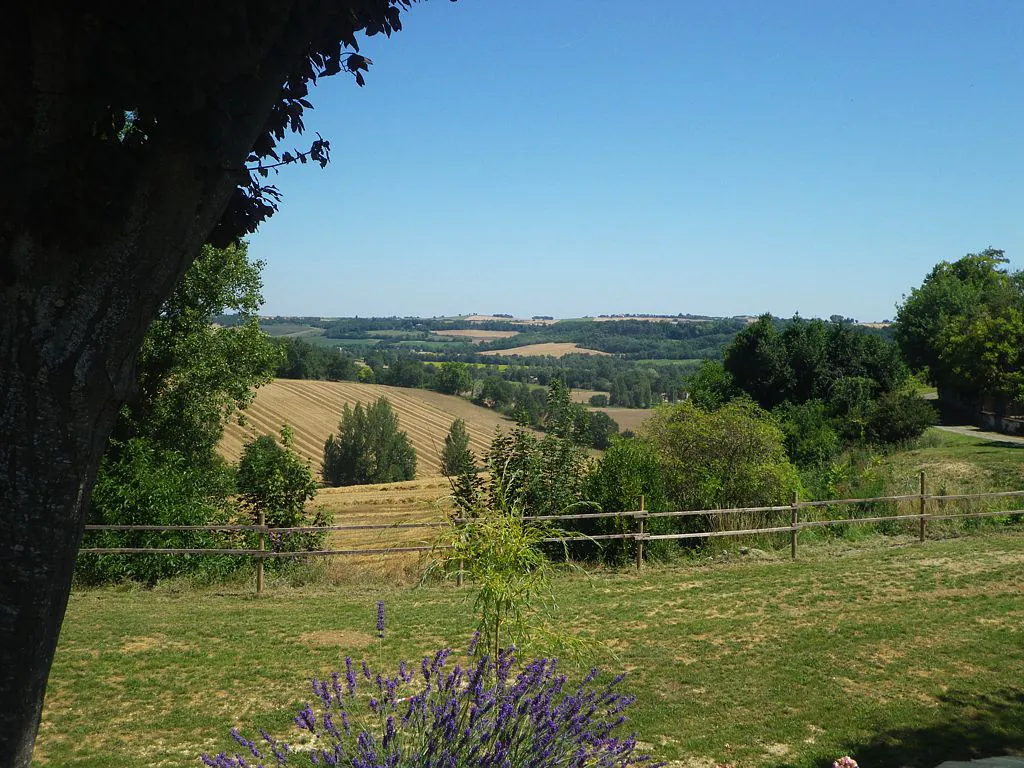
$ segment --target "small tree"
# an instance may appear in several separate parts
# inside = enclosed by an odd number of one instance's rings
[[[609,447],[614,436],[617,436],[619,432],[619,427],[616,421],[605,413],[600,411],[596,411],[589,414],[590,446],[599,450],[603,450]]]
[[[292,449],[292,431],[286,424],[281,431],[281,444],[270,435],[261,436],[245,445],[239,464],[236,483],[239,498],[256,520],[262,512],[266,525],[277,528],[326,524],[322,511],[306,514],[306,502],[316,496],[316,484],[308,464],[302,461]],[[275,540],[274,548],[290,550],[318,548],[323,542],[324,534],[303,533],[284,536]]]
[[[465,423],[461,418],[452,422],[448,435],[445,437],[441,460],[441,473],[450,478],[474,471],[474,458],[469,448],[469,435]]]
[[[458,362],[443,362],[436,376],[435,388],[442,393],[455,395],[472,389],[473,381],[467,364]]]
[[[324,446],[323,478],[326,485],[337,486],[394,482],[413,479],[416,471],[416,455],[406,433],[400,430],[397,417],[388,400],[382,397],[364,409],[360,402],[351,410],[346,402],[338,428],[338,435],[329,435]]]

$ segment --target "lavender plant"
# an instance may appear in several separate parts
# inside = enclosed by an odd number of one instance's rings
[[[364,660],[360,673],[351,658],[345,658],[345,671],[332,673],[329,680],[312,679],[314,705],[307,703],[294,720],[305,742],[292,746],[261,729],[259,740],[250,739],[234,728],[231,733],[241,750],[234,754],[202,755],[202,762],[211,768],[260,768],[291,765],[342,766],[349,768],[626,768],[633,765],[654,768],[650,756],[639,753],[635,737],[618,735],[625,721],[624,711],[635,699],[619,691],[623,674],[604,684],[599,683],[596,667],[574,688],[559,670],[557,659],[537,659],[516,672],[515,649],[504,650],[496,657],[475,654],[479,632],[471,644],[465,665],[449,666],[450,648],[423,658],[416,672],[403,661],[393,677],[372,673]]]

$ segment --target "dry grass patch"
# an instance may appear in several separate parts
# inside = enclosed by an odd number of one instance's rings
[[[487,341],[498,339],[510,338],[519,334],[519,331],[505,331],[474,329],[458,329],[454,330],[436,330],[431,333],[440,337],[453,337],[459,339],[467,339],[473,343],[477,344]]]
[[[581,347],[574,343],[548,342],[527,345],[499,350],[490,350],[479,353],[484,356],[535,357],[548,356],[558,358],[571,354],[579,354],[605,356],[610,356],[610,353]]]

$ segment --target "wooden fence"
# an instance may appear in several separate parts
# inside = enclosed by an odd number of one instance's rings
[[[642,496],[638,511],[602,512],[561,515],[531,516],[530,521],[565,521],[614,518],[633,520],[634,531],[624,533],[549,537],[543,541],[554,543],[589,542],[608,540],[636,541],[635,562],[637,569],[643,566],[643,544],[650,541],[699,539],[789,533],[791,558],[797,558],[799,533],[802,529],[897,521],[916,522],[919,541],[925,541],[928,521],[1024,514],[1024,510],[1006,509],[996,511],[944,513],[945,502],[1024,497],[1024,490],[967,494],[931,495],[926,493],[925,473],[921,471],[919,493],[866,498],[801,501],[795,495],[789,505],[653,512],[645,511]],[[300,558],[322,556],[368,556],[435,551],[452,548],[444,544],[370,548],[287,551],[272,551],[265,549],[268,534],[307,533],[434,528],[456,525],[473,525],[475,518],[453,518],[448,520],[406,523],[287,527],[267,527],[261,514],[258,525],[85,525],[85,531],[165,532],[186,531],[221,532],[257,532],[257,549],[113,547],[83,547],[78,552],[97,554],[233,555],[251,557],[255,563],[257,593],[263,592],[264,582],[264,561],[273,558]],[[647,530],[646,521],[662,518],[703,517],[712,518],[751,514],[788,513],[789,525],[661,534],[652,534]],[[844,518],[825,520],[801,520],[801,510],[825,507],[858,505],[894,502],[916,502],[917,511],[909,514]],[[928,503],[938,504],[940,513],[929,512]]]

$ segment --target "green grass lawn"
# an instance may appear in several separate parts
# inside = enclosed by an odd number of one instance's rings
[[[613,671],[629,670],[628,688],[638,696],[630,723],[659,757],[680,766],[823,766],[847,752],[865,766],[934,766],[946,759],[1024,750],[1024,533],[1001,531],[917,544],[904,537],[805,546],[795,564],[780,554],[755,562],[735,558],[630,571],[559,577],[559,624],[604,642],[615,655],[592,660]],[[341,668],[346,653],[395,664],[449,644],[461,647],[473,628],[469,590],[446,585],[417,588],[276,584],[259,600],[245,586],[196,590],[163,586],[151,591],[108,588],[73,593],[51,677],[35,763],[41,766],[192,766],[199,751],[232,748],[228,729],[234,725],[290,736],[293,711],[309,698],[307,679]],[[373,635],[376,598],[388,602],[389,634],[381,649]]]
[[[1000,490],[1024,490],[1024,444],[993,441],[931,429],[921,439],[915,448],[896,452],[884,457],[883,462],[891,479],[889,486],[894,492],[902,492],[901,488],[913,486],[916,492],[917,473],[921,470],[925,471],[931,493],[970,493]]]

